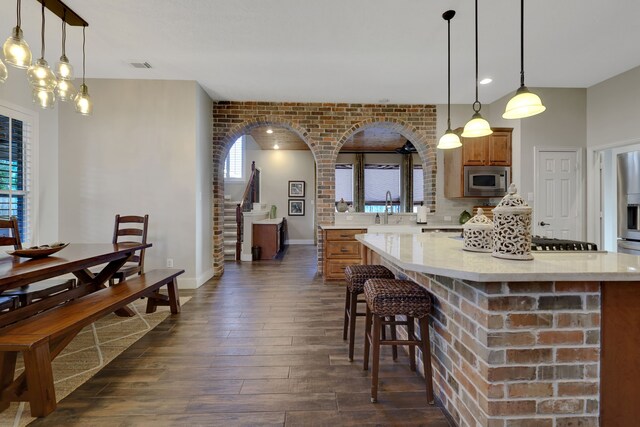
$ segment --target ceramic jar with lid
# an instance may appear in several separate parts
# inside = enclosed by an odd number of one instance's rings
[[[468,251],[492,253],[493,239],[493,222],[486,216],[485,216],[482,208],[478,208],[477,214],[466,222],[463,227],[463,249]]]
[[[493,232],[493,249],[492,256],[499,258],[519,260],[532,260],[531,247],[531,223],[532,209],[517,192],[516,186],[512,183],[509,187],[508,193],[492,211],[494,215],[493,220],[494,225]]]

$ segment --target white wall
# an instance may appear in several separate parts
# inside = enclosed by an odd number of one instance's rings
[[[120,80],[90,79],[87,84],[94,103],[94,114],[90,117],[79,116],[70,109],[62,109],[60,117],[60,238],[65,241],[82,242],[100,242],[111,241],[114,214],[150,214],[149,240],[154,246],[147,251],[146,265],[149,270],[165,266],[168,258],[173,259],[175,267],[185,268],[186,273],[179,278],[180,287],[196,287],[203,280],[206,261],[212,254],[196,255],[196,250],[207,251],[204,241],[197,243],[200,237],[210,241],[208,214],[202,213],[211,206],[204,195],[205,182],[209,167],[201,157],[208,152],[202,140],[208,138],[205,115],[211,115],[210,104],[197,92],[201,89],[193,81]],[[200,191],[204,192],[201,203],[197,198]]]
[[[212,197],[212,184],[213,180],[212,169],[212,101],[208,95],[200,86],[196,84],[196,167],[195,171],[196,195],[195,253],[196,257],[195,274],[197,287],[201,285],[212,276],[213,254],[212,242],[213,238]]]
[[[311,150],[261,150],[251,137],[247,136],[246,166],[250,169],[251,162],[255,160],[257,168],[261,170],[260,179],[260,202],[266,204],[268,209],[274,204],[277,209],[277,217],[286,217],[289,244],[313,244],[315,232],[314,222],[315,214],[315,163]],[[290,180],[305,181],[305,216],[288,216],[288,184]]]
[[[34,243],[46,244],[59,240],[58,229],[58,149],[59,139],[58,120],[60,108],[70,107],[59,103],[51,110],[43,110],[32,102],[31,90],[26,79],[26,72],[9,66],[9,77],[5,83],[0,85],[0,104],[9,107],[15,107],[37,118],[38,127],[37,158],[33,159],[37,165],[36,183],[38,195],[37,210],[32,217],[35,221],[33,230],[35,239]]]

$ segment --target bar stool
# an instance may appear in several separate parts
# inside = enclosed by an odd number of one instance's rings
[[[369,279],[364,286],[364,292],[367,305],[366,312],[364,362],[364,370],[368,370],[370,346],[373,347],[371,403],[377,402],[380,345],[409,345],[410,366],[412,371],[416,371],[415,352],[415,346],[419,345],[421,348],[425,374],[426,392],[429,404],[433,404],[434,399],[433,390],[429,334],[428,315],[431,309],[431,299],[429,294],[424,288],[413,282],[405,280],[389,279]],[[387,341],[383,335],[381,340],[381,329],[390,324],[395,329],[396,325],[407,325],[408,340],[398,340],[394,338]],[[406,316],[406,321],[385,320],[386,318],[398,315]],[[419,319],[420,331],[420,338],[416,338],[414,319]],[[373,333],[371,329],[373,323]]]
[[[355,328],[356,316],[364,316],[365,313],[357,313],[357,302],[365,303],[365,300],[358,300],[357,296],[363,293],[364,284],[367,280],[376,278],[387,279],[393,279],[394,275],[390,270],[381,265],[351,265],[346,267],[345,271],[346,287],[345,309],[343,333],[343,340],[347,340],[347,334],[349,331],[349,360],[353,362],[354,352]],[[394,353],[394,360],[398,354]],[[394,335],[395,328],[391,334]]]

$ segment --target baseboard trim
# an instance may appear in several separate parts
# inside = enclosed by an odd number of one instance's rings
[[[244,262],[251,262],[252,260],[252,254],[247,254],[241,253],[241,257],[240,260]]]
[[[197,289],[205,283],[214,276],[213,268],[205,272],[196,278],[190,277],[185,277],[183,278],[179,276],[177,279],[179,289]]]
[[[313,239],[290,239],[285,242],[285,244],[292,245],[312,245],[315,243]]]

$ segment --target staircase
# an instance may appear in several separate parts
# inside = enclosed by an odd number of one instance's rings
[[[236,206],[241,202],[237,201],[231,201],[225,200],[224,211],[223,233],[224,239],[224,260],[236,260],[236,255],[237,228],[236,221]]]

